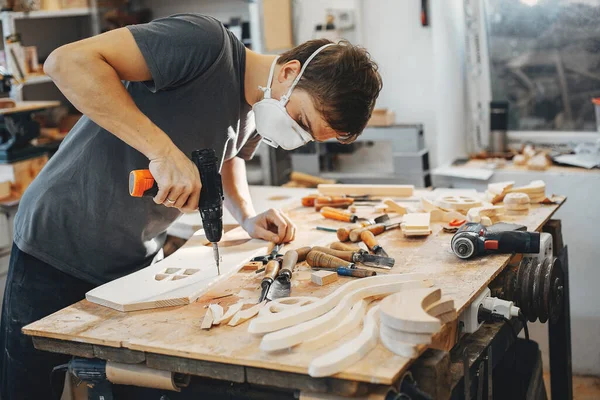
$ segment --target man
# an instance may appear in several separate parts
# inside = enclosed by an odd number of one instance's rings
[[[220,159],[227,208],[251,237],[284,243],[293,240],[296,227],[284,213],[273,209],[256,216],[249,195],[244,162],[252,157],[260,141],[290,150],[311,141],[336,138],[344,144],[353,141],[364,129],[382,85],[376,66],[364,50],[347,44],[333,44],[326,40],[310,41],[285,53],[280,57],[256,54],[246,48],[214,18],[199,15],[182,14],[145,24],[123,28],[61,47],[50,55],[43,68],[71,103],[85,115],[70,132],[60,148],[22,198],[15,222],[15,234],[2,316],[0,385],[3,399],[40,399],[49,394],[49,375],[52,367],[67,361],[68,357],[34,350],[30,339],[19,332],[25,325],[80,300],[92,288],[147,266],[164,242],[166,228],[183,212],[197,209],[201,184],[198,172],[189,157],[194,149],[213,148]],[[155,199],[131,198],[128,193],[128,171],[149,167],[160,189]]]

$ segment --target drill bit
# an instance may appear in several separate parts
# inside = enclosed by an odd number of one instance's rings
[[[219,276],[220,274],[220,258],[219,254],[218,243],[214,242],[212,243],[213,249],[213,253],[217,268],[218,274]]]

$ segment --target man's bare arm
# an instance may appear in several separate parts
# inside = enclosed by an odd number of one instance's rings
[[[142,153],[151,161],[150,166],[151,171],[158,183],[160,190],[155,199],[156,203],[164,203],[168,197],[177,202],[164,205],[187,209],[197,208],[200,190],[200,183],[198,171],[187,157],[176,147],[168,136],[146,116],[138,108],[121,81],[147,81],[153,79],[143,56],[130,31],[125,27],[60,47],[51,53],[44,65],[45,72],[50,76],[61,91],[76,108],[99,125]]]

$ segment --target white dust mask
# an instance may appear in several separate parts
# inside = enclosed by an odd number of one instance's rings
[[[287,93],[278,100],[271,98],[271,89],[277,57],[273,62],[271,66],[266,88],[258,86],[264,93],[264,98],[253,106],[257,131],[262,137],[264,142],[275,148],[280,147],[286,150],[293,150],[313,140],[311,134],[305,131],[287,112],[286,107],[292,92],[297,84],[309,63],[320,51],[329,46],[333,45],[333,43],[329,43],[317,49],[306,61],[290,87]]]

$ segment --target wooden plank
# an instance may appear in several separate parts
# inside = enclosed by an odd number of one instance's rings
[[[0,115],[7,115],[21,112],[32,111],[37,111],[60,106],[60,101],[24,101],[20,102],[17,102],[16,106],[11,108],[0,109]]]
[[[106,346],[98,345],[93,345],[94,353],[94,357],[106,360],[123,363],[134,364],[145,362],[146,358],[145,353],[140,351],[136,351],[124,348],[118,348]]]
[[[55,353],[68,354],[81,357],[89,358],[93,358],[95,357],[93,345],[85,343],[76,343],[68,341],[44,337],[35,337],[34,335],[33,340],[34,347],[39,350],[49,351]]]
[[[208,331],[201,331],[200,326],[207,304],[216,303],[226,308],[242,298],[236,295],[242,290],[256,291],[262,278],[260,274],[240,271],[226,280],[217,283],[196,302],[188,305],[147,311],[124,313],[84,301],[75,304],[25,327],[24,332],[28,335],[116,347],[170,356],[187,361],[197,360],[280,371],[284,373],[306,374],[311,360],[316,356],[335,347],[336,343],[311,351],[303,351],[299,348],[283,352],[265,353],[259,349],[260,337],[247,333],[247,323],[236,327],[214,326]],[[422,238],[405,238],[399,230],[387,231],[378,236],[379,242],[397,262],[390,273],[422,272],[447,296],[454,299],[457,312],[462,311],[503,269],[509,260],[510,255],[492,255],[471,260],[459,260],[449,249],[452,234],[443,232],[441,223],[431,223],[433,234]],[[376,348],[358,362],[335,376],[335,378],[389,385],[396,381],[410,364],[410,360],[392,354],[379,343]],[[317,225],[338,228],[347,224],[325,219],[313,210],[301,207],[299,198],[296,207],[288,209],[288,215],[298,226],[297,238],[291,248],[313,245],[326,245],[336,240],[336,234],[314,230]],[[325,297],[353,278],[342,277],[327,286],[317,287],[305,277],[308,268],[304,262],[297,267],[292,280],[292,296],[310,296]],[[534,204],[527,216],[502,216],[502,220],[526,225],[529,230],[539,230],[560,206]],[[360,329],[347,333],[340,341],[350,339],[359,333]],[[425,351],[425,346],[419,346],[418,353]],[[229,232],[222,240],[228,240]]]
[[[317,188],[322,195],[330,196],[353,195],[365,195],[383,197],[408,197],[413,195],[414,189],[414,185],[381,185],[359,184],[319,184]]]
[[[206,378],[225,380],[230,382],[245,383],[245,374],[244,367],[240,366],[224,364],[199,360],[186,359],[179,357],[150,353],[146,353],[146,365],[151,368],[166,370],[179,373],[194,375]]]

